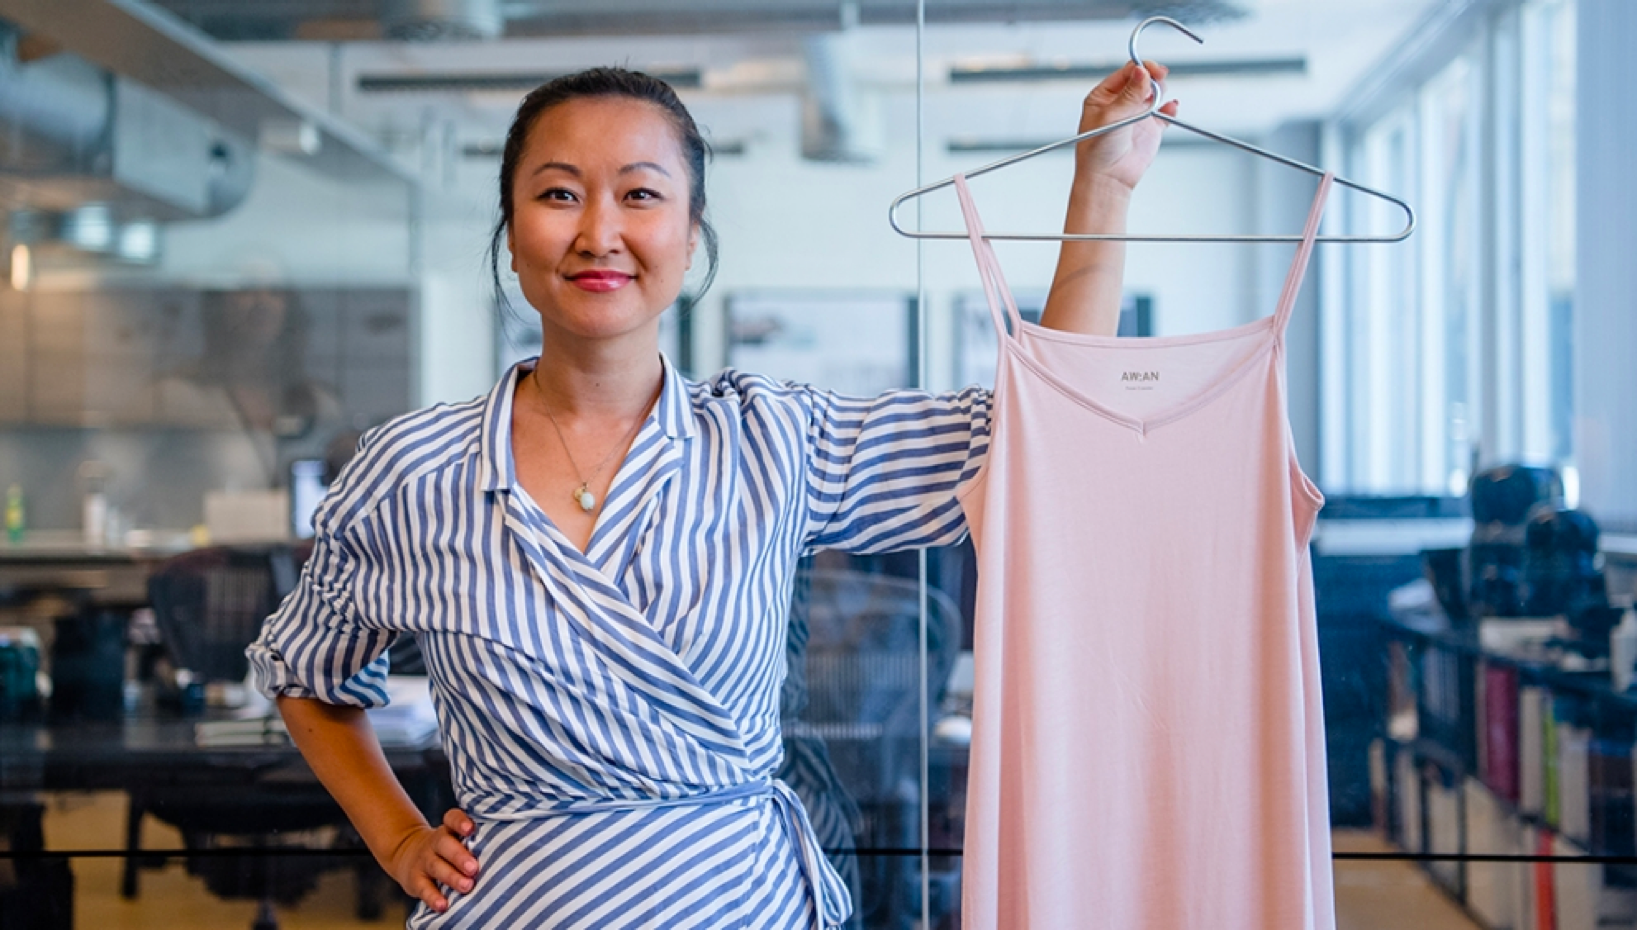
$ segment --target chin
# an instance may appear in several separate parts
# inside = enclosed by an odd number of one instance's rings
[[[648,332],[657,342],[658,320],[661,311],[648,314],[644,313],[620,314],[596,314],[580,315],[567,319],[559,317],[555,329],[560,329],[584,340],[610,340],[627,338]]]

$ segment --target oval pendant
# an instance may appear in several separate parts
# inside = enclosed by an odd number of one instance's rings
[[[596,499],[585,486],[582,486],[574,492],[574,496],[577,502],[583,511],[588,512],[592,511],[596,505]]]

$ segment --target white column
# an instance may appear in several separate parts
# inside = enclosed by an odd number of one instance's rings
[[[1295,304],[1286,339],[1290,422],[1299,460],[1307,474],[1321,476],[1319,457],[1319,293],[1324,282],[1318,253],[1308,267],[1305,281]],[[1255,161],[1258,233],[1286,235],[1299,234],[1310,208],[1318,180],[1310,174],[1259,158]],[[1290,266],[1293,248],[1265,246],[1256,248],[1256,314],[1272,313]],[[1284,124],[1259,141],[1270,150],[1313,165],[1320,165],[1320,125],[1314,121]],[[1341,223],[1326,223],[1326,232],[1343,228]],[[1332,201],[1346,195],[1333,190]],[[1334,246],[1318,246],[1319,253]]]
[[[1577,275],[1573,332],[1575,368],[1575,450],[1581,474],[1581,505],[1603,524],[1637,524],[1637,157],[1637,97],[1632,93],[1637,84],[1637,3],[1630,0],[1579,0],[1577,40]]]
[[[485,252],[492,219],[487,202],[471,190],[462,195],[426,191],[415,221],[419,223],[419,258],[411,272],[419,286],[419,318],[417,353],[417,405],[464,401],[490,390],[496,378],[496,311],[492,303]],[[524,303],[515,309],[526,316],[534,312]],[[503,251],[501,269],[505,272],[507,256]]]

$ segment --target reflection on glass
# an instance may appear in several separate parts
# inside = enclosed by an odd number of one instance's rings
[[[788,675],[780,699],[785,758],[779,774],[802,798],[825,849],[859,902],[850,926],[864,928],[910,928],[920,918],[920,821],[924,804],[940,805],[945,798],[923,792],[920,783],[921,700],[936,709],[960,645],[960,613],[950,597],[937,589],[928,590],[926,638],[927,676],[924,692],[921,682],[921,595],[915,578],[863,571],[853,559],[827,551],[804,561],[795,583],[788,633]]]
[[[315,379],[307,369],[312,323],[297,294],[283,289],[257,288],[231,291],[207,291],[200,295],[201,351],[161,374],[155,386],[158,407],[170,418],[197,427],[242,431],[255,442],[265,487],[280,484],[279,462],[321,454],[335,434],[347,425],[341,401],[333,386]]]

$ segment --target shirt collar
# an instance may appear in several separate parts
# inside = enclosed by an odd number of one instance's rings
[[[674,440],[687,440],[693,438],[697,429],[691,403],[690,391],[686,380],[665,355],[661,353],[663,386],[653,414],[663,435]]]
[[[515,470],[510,441],[513,402],[519,379],[531,372],[536,358],[514,364],[490,392],[484,405],[479,452],[484,491],[509,490],[515,484]]]
[[[514,364],[491,391],[485,402],[479,451],[485,491],[510,490],[516,482],[515,463],[511,452],[512,408],[519,381],[533,371],[539,358],[530,358]],[[697,429],[692,413],[687,382],[662,352],[662,386],[660,396],[650,417],[666,437],[674,441],[692,439]]]

